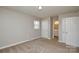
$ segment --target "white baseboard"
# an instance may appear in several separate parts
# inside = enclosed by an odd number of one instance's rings
[[[8,45],[1,47],[0,46],[0,50],[3,49],[11,47],[17,45],[24,43],[28,41],[29,41],[31,40],[27,40],[23,41],[15,43]]]
[[[42,38],[40,37],[36,37],[31,40]]]
[[[40,38],[51,40],[51,38],[48,38],[42,37]]]
[[[76,48],[74,47],[79,47],[79,45],[76,44],[66,43],[63,41],[58,40],[60,41],[57,42],[64,43],[67,45],[71,45],[69,46]]]
[[[41,37],[36,37],[38,38],[34,38],[31,40],[27,40],[15,43],[8,45],[1,47],[0,46],[0,50],[7,48],[18,45],[26,42],[34,40],[39,38]]]

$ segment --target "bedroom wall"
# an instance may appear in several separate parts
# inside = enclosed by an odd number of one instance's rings
[[[34,30],[34,25],[33,21],[35,20],[39,20],[40,22],[39,18],[38,18],[31,16],[28,15],[23,13],[8,9],[0,7],[0,48],[6,46],[20,42],[25,41],[29,41],[40,37],[40,29],[38,30]]]

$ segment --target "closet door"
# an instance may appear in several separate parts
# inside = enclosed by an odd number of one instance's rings
[[[79,46],[78,44],[79,42],[79,17],[71,17],[71,25],[69,34],[70,36],[70,44],[74,46]]]
[[[71,18],[68,18],[66,17],[62,19],[62,38],[63,42],[69,44],[70,42],[70,32],[71,22]]]
[[[76,26],[72,26],[75,25],[71,22],[73,22],[73,18],[71,17],[67,17],[65,21],[66,28],[64,29],[66,30],[64,34],[66,35],[66,38],[65,43],[69,45],[71,45],[71,43],[74,38],[73,34],[71,33],[73,33],[72,29]]]
[[[79,39],[78,41],[79,35],[78,37],[79,33],[79,19],[78,21],[79,17],[65,17],[67,18],[63,18],[62,23],[62,39],[64,43],[69,44],[67,45],[77,46]]]
[[[65,43],[66,43],[66,38],[67,40],[66,33],[66,18],[62,18],[62,42]]]

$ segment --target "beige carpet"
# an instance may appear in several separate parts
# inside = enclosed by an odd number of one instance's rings
[[[79,49],[74,48],[69,46],[70,47],[65,47],[67,46],[63,43],[59,43],[58,44],[57,39],[51,39],[51,40],[40,38],[42,39],[36,39],[22,44],[8,48],[1,50],[0,51],[2,53],[71,53],[78,52]]]

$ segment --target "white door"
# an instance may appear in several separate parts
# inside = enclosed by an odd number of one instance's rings
[[[65,21],[66,26],[65,30],[66,30],[64,34],[66,35],[66,41],[65,39],[66,44],[71,45],[71,43],[74,38],[71,37],[73,36],[74,37],[72,33],[73,33],[72,29],[76,26],[72,26],[75,25],[71,22],[73,22],[73,18],[72,17],[68,17],[67,19],[66,17],[66,23]]]
[[[48,25],[48,20],[42,20],[41,27],[41,36],[44,38],[48,38],[48,28],[49,30]]]
[[[79,17],[72,17],[71,20],[71,24],[70,22],[71,25],[69,34],[70,38],[70,44],[76,46],[78,46],[79,40]]]
[[[68,18],[63,18],[62,21],[62,38],[63,42],[69,45],[74,45],[75,46],[79,43],[77,43],[79,36],[78,37],[79,33],[79,17],[66,17]]]
[[[66,37],[67,39],[66,34],[66,18],[62,18],[62,42],[66,43],[64,42],[66,42]]]

